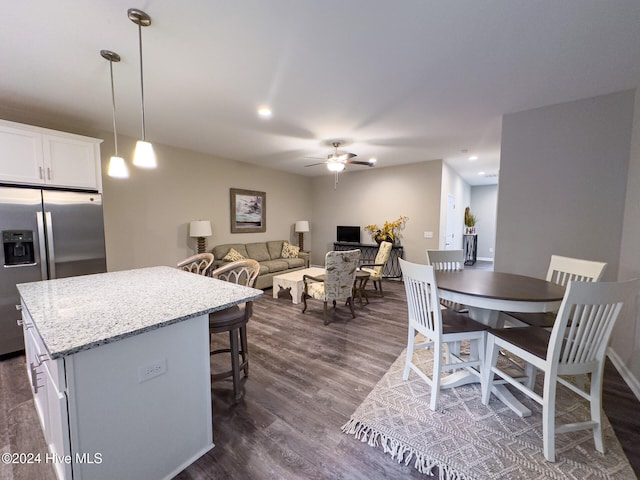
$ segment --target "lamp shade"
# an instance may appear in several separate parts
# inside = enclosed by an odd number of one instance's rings
[[[309,226],[309,222],[307,221],[297,221],[295,225],[295,232],[300,233],[308,232],[310,231]]]
[[[151,143],[145,141],[139,140],[138,142],[137,140],[134,156],[133,164],[139,167],[146,168],[156,168],[157,164],[156,156]]]
[[[211,225],[210,221],[204,220],[194,221],[190,222],[190,226],[189,231],[191,237],[207,237],[212,235]]]
[[[108,175],[112,177],[119,178],[126,178],[129,176],[125,161],[122,157],[112,156],[109,163],[108,170]]]

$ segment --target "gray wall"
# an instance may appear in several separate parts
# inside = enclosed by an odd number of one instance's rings
[[[337,225],[355,225],[363,227],[370,224],[381,225],[387,220],[392,221],[403,215],[409,216],[401,241],[407,260],[419,263],[426,263],[426,249],[437,249],[439,234],[442,161],[438,160],[390,168],[371,168],[349,167],[348,173],[340,174],[339,184],[334,191],[334,177],[328,174],[312,179],[312,211],[311,238],[314,245],[311,260],[314,264],[324,264],[324,254],[333,248]],[[366,231],[361,231],[361,242],[370,244],[374,243]],[[432,239],[424,238],[424,231],[430,231],[434,234]]]
[[[640,278],[640,116],[640,89],[636,89],[631,151],[626,192],[626,198],[619,267],[619,280],[625,280],[635,278]],[[629,304],[626,310],[619,320],[613,333],[611,346],[618,358],[616,364],[626,378],[635,378],[635,383],[631,385],[636,395],[640,399],[640,308],[637,302]]]
[[[499,193],[498,197],[495,270],[544,277],[550,256],[556,254],[608,262],[604,279],[615,280],[617,276],[630,149],[634,94],[633,90],[618,93],[505,115],[503,119]]]
[[[102,146],[105,229],[108,265],[109,271],[156,265],[173,265],[183,258],[194,254],[196,241],[188,236],[189,221],[201,219],[211,220],[213,235],[207,239],[208,250],[219,244],[236,242],[241,243],[283,239],[297,245],[297,236],[292,229],[296,220],[307,219],[311,210],[310,178],[235,161],[221,159],[191,151],[167,146],[154,142],[154,149],[158,158],[158,169],[148,170],[130,167],[130,179],[116,179],[106,176],[107,163],[112,151],[112,142],[108,139]],[[266,233],[230,234],[230,188],[266,191]],[[119,136],[119,151],[127,159],[131,159],[135,143],[134,139]],[[305,250],[310,246],[306,236]]]
[[[550,255],[554,253],[608,262],[603,280],[613,281],[640,277],[640,128],[640,97],[636,90],[618,93],[507,115],[503,119],[501,160],[495,266],[496,270],[544,277]],[[640,315],[637,300],[628,303],[614,329],[609,356],[636,395],[640,399]]]
[[[498,192],[498,185],[484,185],[482,186],[472,186],[470,192],[470,206],[471,210],[477,217],[478,221],[476,226],[476,230],[478,235],[477,257],[480,259],[493,259],[495,250],[497,200]]]

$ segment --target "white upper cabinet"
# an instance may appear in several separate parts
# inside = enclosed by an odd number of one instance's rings
[[[0,121],[0,181],[10,183],[45,185],[102,191],[100,156],[100,144],[103,140],[5,121]]]

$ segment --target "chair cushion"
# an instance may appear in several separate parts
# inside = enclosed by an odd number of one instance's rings
[[[307,285],[307,294],[315,299],[324,300],[325,296],[324,282],[309,282]]]
[[[552,328],[555,322],[557,314],[552,312],[540,313],[530,313],[508,312],[503,312],[508,315],[528,325],[532,326],[536,326],[544,328]]]
[[[488,326],[470,319],[467,315],[456,312],[452,310],[444,309],[446,310],[441,310],[443,334],[480,331],[489,330]]]
[[[377,281],[381,280],[382,276],[381,274],[381,270],[368,268],[364,267],[366,268],[361,268],[361,270],[370,274],[370,280]]]
[[[297,258],[300,250],[300,248],[296,246],[292,245],[287,242],[284,242],[282,248],[281,257],[284,259]]]
[[[267,246],[266,242],[258,242],[256,243],[250,243],[246,244],[246,249],[248,254],[248,258],[254,259],[259,262],[271,260]]]
[[[282,271],[287,270],[289,267],[288,263],[283,259],[278,260],[271,260],[260,262],[260,265],[267,267],[270,273]]]
[[[490,329],[490,333],[521,348],[534,355],[542,359],[546,358],[551,332],[541,327],[531,326],[533,327],[512,328],[494,329]]]
[[[231,248],[227,254],[223,258],[225,261],[232,262],[246,259],[246,257],[241,254],[233,248]]]
[[[238,328],[247,322],[249,316],[245,316],[245,303],[240,306],[235,306],[218,311],[209,314],[209,328],[211,332],[216,333],[231,330],[229,329]]]
[[[279,240],[277,241],[269,241],[265,243],[267,243],[267,247],[271,260],[280,259],[283,247],[284,241]]]

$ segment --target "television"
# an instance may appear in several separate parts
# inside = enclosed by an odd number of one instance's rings
[[[337,242],[352,243],[360,244],[360,226],[337,226]]]

